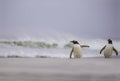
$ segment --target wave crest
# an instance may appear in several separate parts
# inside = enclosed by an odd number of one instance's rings
[[[34,47],[39,48],[57,48],[58,46],[58,44],[56,43],[49,43],[41,41],[0,41],[0,44],[10,45],[11,46],[16,46],[27,47],[36,48]]]

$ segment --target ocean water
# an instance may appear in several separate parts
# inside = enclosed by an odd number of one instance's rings
[[[43,40],[39,39],[38,41],[38,39],[34,40],[30,39],[24,40],[26,39],[21,39],[17,40],[0,40],[0,57],[8,57],[15,58],[22,57],[20,58],[25,57],[30,57],[43,58],[47,58],[51,57],[50,58],[54,57],[59,58],[69,58],[69,55],[72,48],[71,46],[72,46],[69,41],[72,41],[69,39],[64,39],[60,40],[52,39]],[[81,45],[87,45],[91,46],[88,48],[84,48],[82,49],[83,55],[83,57],[100,57],[104,55],[100,54],[102,55],[99,54],[101,48],[106,44],[107,44],[107,43],[106,39],[75,39],[78,40]],[[120,41],[118,40],[113,40],[114,47],[120,52],[119,49],[120,51]],[[113,53],[113,57],[115,54],[116,53]]]

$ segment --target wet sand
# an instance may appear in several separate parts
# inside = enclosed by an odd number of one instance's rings
[[[120,58],[112,58],[108,59],[100,58],[88,58],[76,59],[58,58],[0,58],[0,81],[120,81]]]

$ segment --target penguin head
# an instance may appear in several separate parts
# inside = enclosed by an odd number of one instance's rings
[[[74,44],[79,44],[78,41],[74,40],[69,42],[72,42]]]
[[[112,40],[110,39],[108,39],[108,44],[112,44]]]

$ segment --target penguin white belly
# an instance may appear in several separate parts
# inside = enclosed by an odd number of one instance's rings
[[[81,49],[80,45],[76,44],[74,46],[74,52],[73,50],[74,56],[74,58],[81,58],[82,56],[82,47]]]
[[[113,46],[111,44],[107,44],[109,45],[106,45],[106,47],[104,51],[104,57],[106,58],[110,58],[112,56]]]

